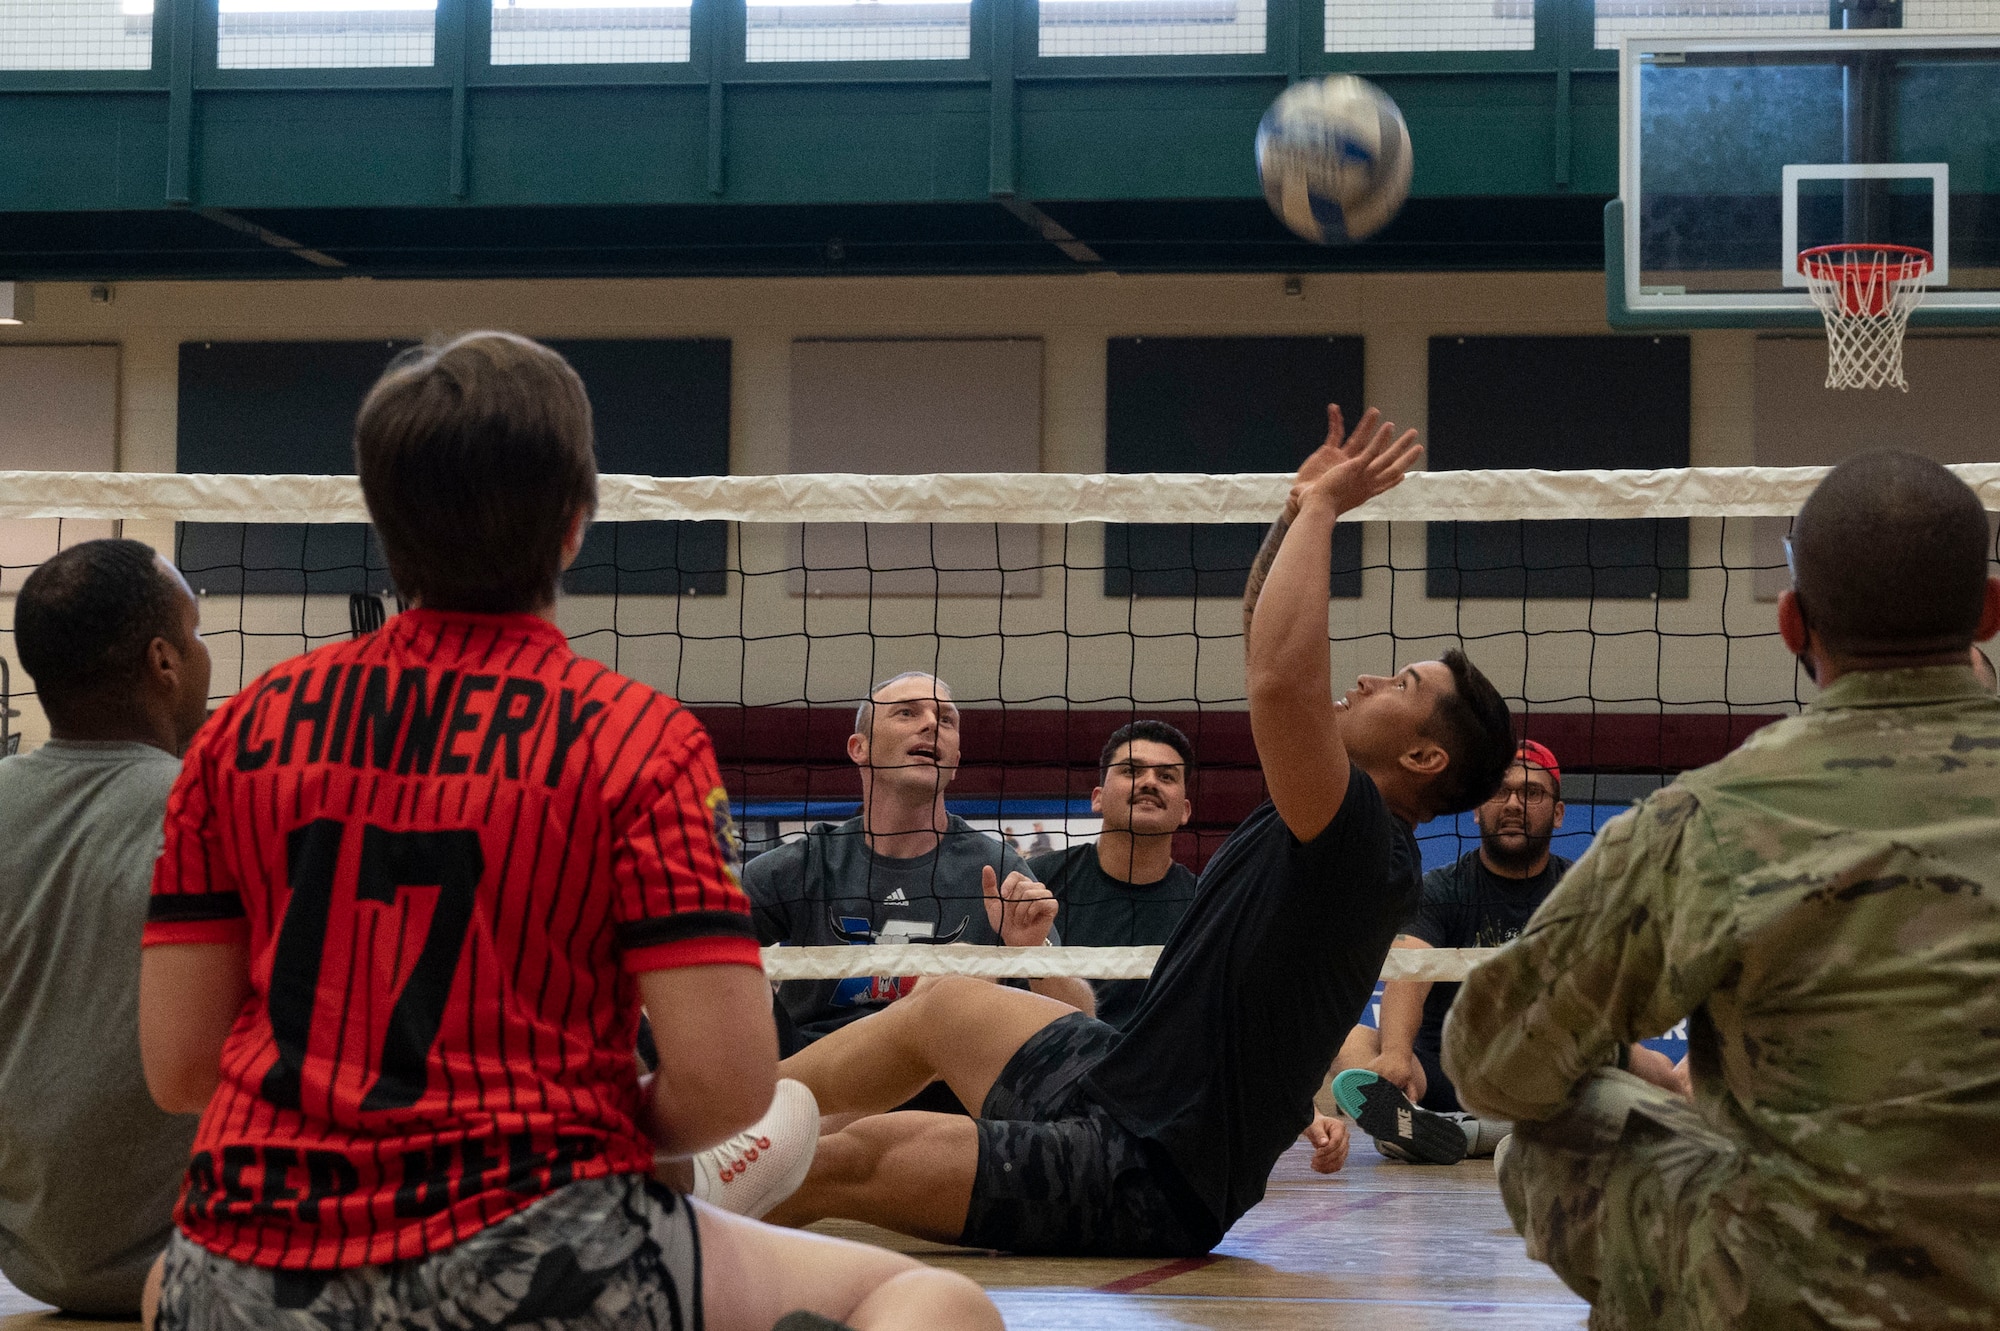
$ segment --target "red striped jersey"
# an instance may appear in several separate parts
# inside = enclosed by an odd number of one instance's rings
[[[222,1049],[220,1086],[204,1114],[176,1215],[184,1232],[213,1252],[264,1267],[333,1269],[405,1259],[445,1248],[574,1179],[651,1169],[634,1050],[640,1007],[634,974],[685,965],[759,963],[727,803],[706,732],[675,700],[573,653],[558,628],[536,616],[455,614],[416,609],[362,639],[327,646],[276,667],[225,705],[194,740],[171,798],[144,939],[148,945],[243,941],[253,990]]]

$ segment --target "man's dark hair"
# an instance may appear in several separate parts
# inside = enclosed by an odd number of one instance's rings
[[[574,513],[596,511],[597,476],[590,404],[580,379],[559,354],[529,339],[502,332],[474,332],[438,346],[418,347],[398,358],[370,391],[356,420],[355,451],[361,486],[395,582],[402,594],[430,608],[482,612],[536,610],[553,599],[561,572],[563,543]]]
[[[146,647],[157,637],[179,644],[184,634],[178,586],[157,567],[153,548],[133,540],[99,538],[63,549],[36,568],[23,583],[14,608],[14,631],[20,662],[32,679],[45,710],[54,714],[103,697],[140,679]]]
[[[1119,748],[1134,741],[1148,741],[1163,744],[1173,748],[1182,760],[1185,775],[1191,775],[1195,764],[1193,747],[1186,735],[1170,723],[1154,719],[1142,719],[1128,723],[1114,731],[1101,750],[1099,764],[1100,782],[1107,773]]]
[[[1990,542],[1987,520],[1979,499],[1966,484],[1937,462],[1902,449],[1864,452],[1835,467],[1806,501],[1792,529],[1791,552],[1795,593],[1809,625],[1828,651],[1849,657],[1918,656],[1968,651],[1981,618]]]
[[[1459,813],[1481,805],[1500,787],[1517,749],[1510,712],[1498,691],[1459,649],[1451,649],[1441,659],[1451,673],[1455,686],[1452,694],[1440,696],[1422,732],[1442,746],[1450,759],[1445,770],[1434,780],[1431,791],[1433,815]]]

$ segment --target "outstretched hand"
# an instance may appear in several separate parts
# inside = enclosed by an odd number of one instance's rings
[[[1343,1167],[1348,1155],[1350,1142],[1348,1127],[1344,1120],[1316,1112],[1304,1135],[1314,1149],[1309,1164],[1316,1173],[1329,1174],[1337,1172]]]
[[[1058,902],[1044,885],[1021,871],[1010,872],[1003,882],[999,881],[994,868],[989,865],[982,867],[982,889],[989,922],[1005,946],[1040,946],[1046,942],[1058,912]]]
[[[1329,431],[1325,441],[1299,468],[1288,502],[1288,511],[1295,512],[1308,502],[1330,502],[1337,514],[1346,513],[1397,485],[1423,452],[1414,429],[1397,434],[1395,424],[1382,420],[1379,410],[1370,407],[1351,435],[1342,440],[1343,416],[1337,404],[1328,404]]]

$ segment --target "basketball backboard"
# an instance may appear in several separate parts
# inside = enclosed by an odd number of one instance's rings
[[[2000,325],[2000,34],[1879,29],[1718,36],[1625,37],[1620,66],[1621,189],[1606,218],[1608,305],[1612,324],[1637,327],[1810,326],[1820,321],[1796,264],[1800,249],[1846,241],[1920,246],[1936,263],[1913,325]]]

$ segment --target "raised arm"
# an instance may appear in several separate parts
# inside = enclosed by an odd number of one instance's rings
[[[1351,436],[1341,443],[1342,418],[1337,406],[1330,406],[1328,439],[1301,467],[1285,509],[1266,540],[1246,585],[1246,673],[1253,735],[1270,796],[1291,833],[1302,841],[1312,840],[1332,821],[1346,795],[1349,765],[1332,693],[1327,630],[1332,532],[1338,517],[1397,484],[1422,452],[1413,430],[1400,435],[1371,408]]]

